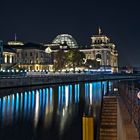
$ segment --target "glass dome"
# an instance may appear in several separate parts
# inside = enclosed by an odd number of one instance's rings
[[[66,34],[63,34],[59,35],[54,39],[52,43],[60,44],[64,44],[66,42],[69,47],[72,48],[78,48],[78,46],[76,40],[70,35]]]

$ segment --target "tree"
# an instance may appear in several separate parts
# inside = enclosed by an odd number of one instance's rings
[[[85,54],[84,53],[79,51],[80,50],[74,49],[70,49],[66,54],[66,63],[69,68],[71,68],[71,67],[75,70],[76,67],[81,66],[82,66],[83,62],[83,58],[85,58]]]
[[[85,63],[86,67],[91,68],[97,69],[100,68],[100,65],[98,61],[90,59],[87,59],[86,64]]]
[[[65,67],[66,59],[66,55],[64,51],[60,49],[55,55],[54,58],[54,66],[55,70],[61,70]]]

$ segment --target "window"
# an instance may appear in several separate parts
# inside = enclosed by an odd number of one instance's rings
[[[36,58],[38,58],[38,53],[36,53]]]
[[[30,52],[30,56],[32,56],[32,52]]]

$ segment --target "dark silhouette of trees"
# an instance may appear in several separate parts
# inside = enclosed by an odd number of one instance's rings
[[[63,49],[60,49],[55,55],[54,62],[54,66],[55,70],[61,70],[67,67],[68,68],[73,68],[75,70],[76,67],[79,67],[83,65],[83,58],[85,58],[85,54],[84,53],[79,51],[80,50],[75,49],[71,49],[66,52],[65,53]]]

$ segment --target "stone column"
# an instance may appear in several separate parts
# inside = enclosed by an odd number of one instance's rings
[[[10,55],[9,61],[10,65],[13,61],[12,58],[12,55]]]
[[[4,63],[7,63],[7,55],[5,53],[4,58]]]

